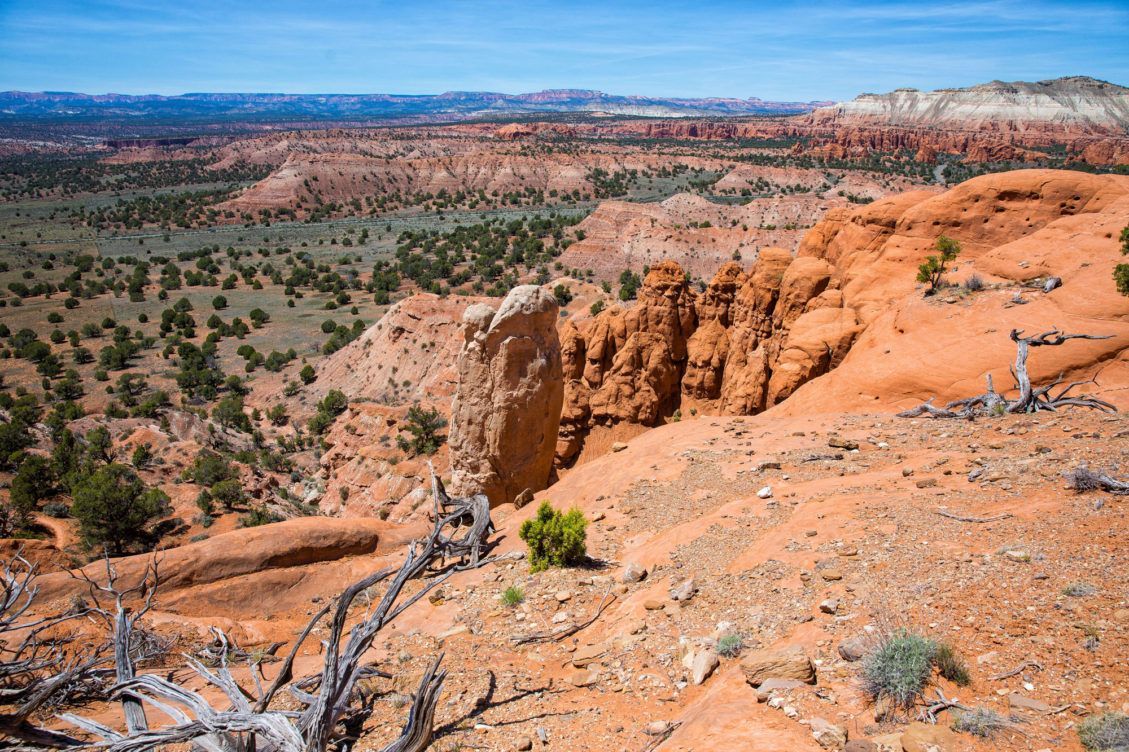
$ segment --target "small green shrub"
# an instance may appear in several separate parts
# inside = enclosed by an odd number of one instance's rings
[[[525,597],[523,590],[519,587],[515,585],[509,587],[501,594],[500,598],[503,604],[509,607],[515,606],[524,601]]]
[[[282,521],[282,517],[270,511],[264,507],[254,507],[248,514],[242,515],[239,519],[238,526],[242,528],[246,528],[270,524]]]
[[[1098,591],[1092,584],[1084,582],[1075,582],[1067,585],[1062,591],[1064,595],[1072,597],[1086,597],[1094,594]]]
[[[941,676],[959,686],[968,686],[971,681],[965,662],[958,652],[948,643],[943,642],[936,645],[933,662]]]
[[[69,508],[65,503],[59,502],[49,502],[44,506],[43,510],[45,514],[51,517],[60,519],[69,517]]]
[[[1007,719],[992,709],[980,706],[967,711],[958,711],[952,725],[953,730],[974,735],[983,738],[989,738],[999,731],[1011,725]]]
[[[588,522],[581,511],[575,507],[565,514],[555,509],[546,501],[541,504],[535,517],[522,523],[518,535],[529,547],[531,571],[536,572],[553,567],[565,567],[581,563],[586,558],[586,529]]]
[[[424,409],[417,404],[408,408],[404,426],[404,430],[411,434],[412,439],[406,439],[401,435],[397,435],[397,445],[401,451],[415,455],[432,455],[447,438],[438,434],[448,423],[436,409]]]
[[[864,689],[874,700],[884,698],[901,707],[910,707],[921,694],[930,677],[936,646],[933,642],[919,635],[901,629],[889,637],[864,659],[862,668]]]
[[[743,649],[743,641],[740,635],[732,634],[722,636],[718,641],[716,650],[719,655],[730,658],[737,657]]]
[[[1108,712],[1100,715],[1092,716],[1081,723],[1078,728],[1079,739],[1085,748],[1091,752],[1124,752],[1129,749],[1129,715],[1117,712]]]
[[[246,502],[246,498],[241,485],[237,479],[229,479],[215,483],[210,490],[210,496],[227,510],[231,510],[238,506],[240,506]]]

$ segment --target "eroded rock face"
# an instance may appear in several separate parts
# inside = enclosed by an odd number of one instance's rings
[[[795,258],[785,249],[767,248],[747,273],[738,263],[725,263],[700,296],[692,292],[679,265],[667,261],[651,269],[638,294],[639,304],[625,312],[617,306],[578,327],[568,322],[562,329],[565,351],[566,396],[556,461],[565,467],[577,457],[589,427],[625,422],[653,426],[679,409],[685,397],[706,411],[737,415],[757,413],[788,397],[801,384],[834,368],[843,358],[861,328],[852,309],[843,308],[843,296],[832,286],[834,267],[823,259],[812,257]]]
[[[452,490],[458,494],[485,493],[493,504],[509,503],[524,490],[538,491],[548,486],[557,440],[564,390],[560,341],[556,327],[559,306],[551,294],[537,286],[518,286],[509,293],[497,311],[482,303],[469,306],[463,315],[464,339],[457,363],[459,378],[453,404],[449,442],[452,468]]]

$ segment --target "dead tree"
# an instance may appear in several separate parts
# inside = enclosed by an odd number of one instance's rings
[[[224,694],[229,705],[216,709],[203,696],[161,676],[146,674],[124,680],[114,688],[114,697],[139,699],[173,720],[172,725],[159,729],[129,728],[123,733],[73,714],[61,717],[102,740],[98,745],[112,752],[138,752],[167,744],[192,742],[209,752],[322,752],[332,746],[348,747],[351,740],[345,727],[357,728],[366,710],[358,701],[357,682],[367,676],[386,675],[362,660],[379,632],[399,615],[455,573],[488,564],[491,524],[487,497],[450,498],[432,470],[435,516],[432,532],[425,538],[410,544],[401,567],[383,569],[355,583],[315,614],[293,644],[275,679],[265,690],[252,666],[253,690],[237,684],[229,669],[226,645],[216,652],[220,664],[213,671],[191,656],[186,656],[190,669]],[[402,732],[383,752],[421,752],[431,743],[435,710],[446,674],[440,669],[441,655],[433,659],[418,688]],[[293,662],[312,629],[332,610],[328,635],[323,642],[324,662],[319,676],[294,681]],[[351,607],[359,595],[385,580],[388,584],[380,601],[347,632],[346,625]],[[304,707],[300,711],[271,710],[272,699],[284,689]],[[407,583],[423,577],[423,584],[410,595],[403,594]]]
[[[1061,386],[1065,380],[1061,376],[1051,383],[1036,387],[1032,383],[1026,366],[1030,348],[1042,346],[1059,346],[1072,339],[1085,339],[1094,340],[1109,339],[1110,335],[1066,334],[1056,329],[1032,337],[1023,337],[1022,330],[1011,330],[1010,337],[1017,346],[1015,365],[1011,370],[1018,396],[1010,400],[995,390],[991,374],[987,374],[987,391],[980,395],[951,402],[940,408],[932,404],[932,398],[917,407],[898,413],[898,417],[971,418],[979,416],[1053,411],[1066,406],[1082,407],[1116,413],[1116,408],[1106,401],[1093,397],[1071,396],[1070,391],[1093,380],[1071,382],[1053,395],[1052,391]]]
[[[132,586],[124,589],[118,586],[118,572],[107,556],[105,560],[106,574],[106,583],[102,585],[94,581],[81,570],[74,576],[87,584],[91,597],[95,604],[89,611],[103,620],[112,636],[111,640],[114,656],[116,686],[121,686],[135,677],[135,658],[131,653],[135,631],[140,620],[152,607],[152,602],[159,585],[158,561],[154,558],[147,564],[140,580]],[[146,715],[140,698],[130,692],[120,693],[121,702],[129,734],[144,731],[147,727]],[[135,611],[128,608],[125,603],[140,598],[143,604]],[[112,610],[101,605],[101,599],[108,596],[114,600]]]
[[[0,712],[0,736],[11,740],[15,749],[55,749],[80,746],[83,742],[70,736],[35,725],[30,719],[47,708],[66,703],[74,697],[95,694],[101,689],[110,658],[103,646],[83,652],[68,649],[72,641],[69,636],[56,634],[57,628],[64,623],[88,615],[88,609],[73,609],[63,614],[26,619],[38,593],[35,583],[38,568],[18,553],[4,563],[0,577],[0,705],[8,709]]]
[[[1129,481],[1121,481],[1099,471],[1091,470],[1087,465],[1083,464],[1064,474],[1070,488],[1080,493],[1096,490],[1103,490],[1116,495],[1129,495]]]

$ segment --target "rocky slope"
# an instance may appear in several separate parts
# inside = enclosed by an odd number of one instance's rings
[[[1118,574],[1124,569],[1124,497],[1064,492],[1061,474],[1084,462],[1103,468],[1124,455],[1129,433],[1124,417],[1074,412],[1068,415],[1011,416],[973,423],[899,420],[885,414],[797,416],[700,417],[661,427],[631,441],[626,448],[577,469],[536,498],[582,509],[589,519],[588,550],[598,567],[529,573],[527,563],[504,556],[525,550],[516,531],[536,507],[494,509],[501,559],[480,570],[458,574],[402,615],[369,655],[397,675],[370,685],[380,698],[356,748],[377,751],[400,729],[402,701],[431,655],[442,651],[449,674],[436,718],[440,744],[510,751],[542,736],[558,749],[636,749],[671,731],[659,750],[842,750],[844,738],[902,752],[924,750],[923,737],[941,752],[1081,750],[1074,727],[1089,714],[1129,708],[1123,665],[1127,611]],[[292,638],[314,608],[344,583],[399,561],[402,544],[374,523],[302,522],[232,533],[177,553],[177,572],[146,624],[194,651],[207,641],[206,626],[221,626],[250,648]],[[984,706],[1023,722],[986,740],[948,730],[955,713],[945,710],[934,727],[883,715],[863,692],[858,653],[897,626],[952,644],[968,665],[971,683],[960,688],[934,675],[935,687],[971,706]],[[519,646],[512,639],[592,618],[603,603],[599,617],[565,641]],[[48,593],[64,601],[77,592],[74,579],[52,574]],[[311,640],[294,667],[299,676],[317,669],[319,646]],[[736,657],[716,654],[718,637],[738,635],[744,647]],[[509,585],[521,587],[525,601],[508,608],[499,598]],[[232,575],[213,581],[191,581],[200,568]],[[261,553],[270,566],[250,572],[240,563]],[[307,559],[278,557],[315,541]],[[989,523],[962,522],[937,513],[998,520]],[[267,662],[262,667],[270,679],[279,664]],[[805,681],[761,680],[802,675]],[[118,565],[133,572],[143,560]]]
[[[393,305],[378,322],[370,327],[359,337],[318,364],[318,377],[311,388],[320,396],[330,389],[339,389],[352,398],[395,404],[418,402],[449,403],[458,383],[456,361],[461,341],[460,324],[463,313],[468,307],[487,299],[465,296],[441,297],[427,292],[406,297]]]

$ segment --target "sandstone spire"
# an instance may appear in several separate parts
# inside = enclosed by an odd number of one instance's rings
[[[514,287],[497,311],[485,304],[472,305],[463,314],[464,340],[457,364],[459,379],[452,409],[450,444],[453,490],[460,494],[485,493],[493,505],[510,502],[524,490],[538,491],[549,485],[563,400],[561,347],[556,328],[558,304],[550,293],[534,285]]]

